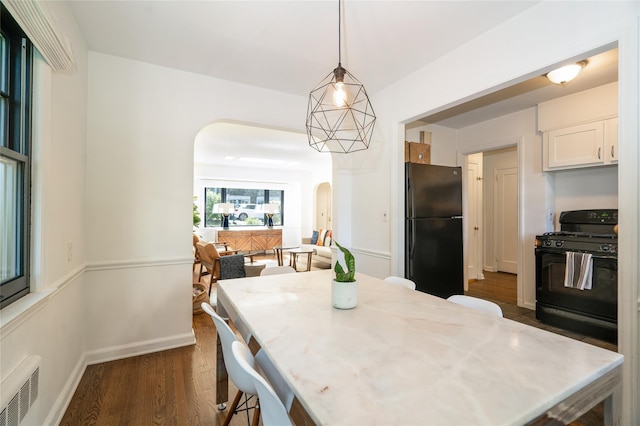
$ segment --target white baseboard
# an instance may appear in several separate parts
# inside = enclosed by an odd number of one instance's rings
[[[518,300],[517,306],[527,308],[531,310],[535,310],[536,308],[536,307],[535,303],[531,303],[527,302],[526,303],[522,300]]]
[[[87,365],[116,360],[176,348],[195,344],[196,342],[194,333],[192,329],[191,333],[164,338],[132,343],[132,344],[116,346],[109,348],[102,349],[85,353],[85,357]]]
[[[77,364],[55,402],[45,422],[45,425],[59,425],[68,407],[88,365],[120,359],[192,345],[196,343],[194,331],[192,329],[191,333],[171,337],[115,347],[97,351],[89,352],[85,352]]]
[[[55,402],[54,403],[44,424],[47,425],[59,425],[69,405],[83,375],[86,369],[87,365],[85,361],[85,357],[83,355],[79,360],[68,379]]]

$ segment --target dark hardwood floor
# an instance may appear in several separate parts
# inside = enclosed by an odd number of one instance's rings
[[[219,411],[215,402],[215,329],[211,319],[206,313],[193,315],[193,327],[197,341],[195,345],[88,366],[60,424],[65,426],[86,425],[221,425],[228,410]],[[470,283],[469,294],[495,301],[501,306],[505,317],[562,334],[615,350],[610,344],[552,328],[538,322],[531,310],[516,306],[516,292],[515,275],[487,272],[484,280]],[[594,426],[603,424],[603,407],[601,403],[571,426]],[[249,424],[245,413],[233,417],[231,425],[236,426]],[[236,390],[231,383],[229,396],[235,395]],[[313,263],[312,270],[319,269],[323,266]],[[275,259],[267,254],[267,259]]]
[[[215,402],[215,328],[210,317],[204,313],[193,315],[193,327],[197,341],[195,345],[88,366],[60,425],[119,425],[222,425],[227,410],[219,411]],[[231,426],[247,425],[247,419],[240,414],[233,417]],[[236,389],[231,386],[229,391],[231,396],[235,395]]]

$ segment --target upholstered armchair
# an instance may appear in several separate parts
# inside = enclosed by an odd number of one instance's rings
[[[241,254],[237,254],[238,250],[229,250],[220,252],[213,243],[198,241],[196,245],[201,265],[198,280],[199,282],[203,274],[203,267],[211,276],[210,280],[209,295],[211,292],[212,285],[219,279],[241,278],[245,276],[244,266],[245,258],[252,259],[252,254],[247,255]]]

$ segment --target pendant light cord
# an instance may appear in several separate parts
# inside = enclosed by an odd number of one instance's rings
[[[338,26],[339,26],[338,30],[339,36],[338,44],[339,56],[339,66],[341,63],[341,0],[339,0],[339,7],[338,5],[339,11],[338,15],[339,17],[339,22]]]

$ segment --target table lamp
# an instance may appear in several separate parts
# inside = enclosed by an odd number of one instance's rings
[[[267,214],[268,218],[267,226],[270,228],[274,226],[273,220],[273,216],[274,214],[279,212],[279,206],[280,205],[268,203],[270,204],[263,204],[264,212]]]
[[[229,216],[234,209],[234,204],[230,203],[220,203],[215,205],[215,213],[222,213],[222,225],[223,229],[229,229]]]

